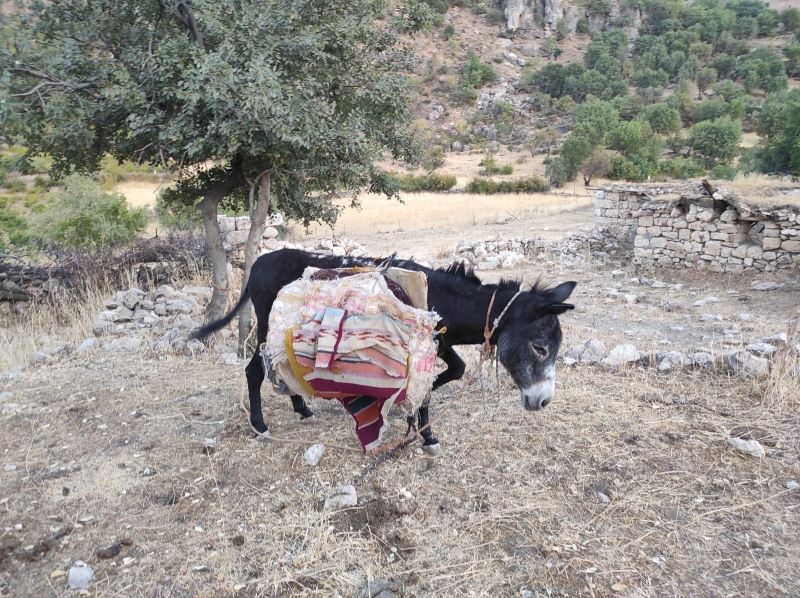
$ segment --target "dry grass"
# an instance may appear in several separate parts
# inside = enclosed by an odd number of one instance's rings
[[[362,209],[344,209],[334,229],[338,235],[357,236],[367,234],[414,230],[463,229],[476,225],[495,222],[499,219],[545,216],[590,207],[594,198],[585,192],[581,195],[527,194],[478,195],[459,193],[405,193],[401,195],[402,202],[388,200],[381,196],[367,195],[362,198]],[[323,236],[331,233],[328,227],[317,225],[311,228],[312,233]]]
[[[796,414],[800,404],[800,353],[797,348],[794,341],[798,336],[800,329],[800,321],[796,320],[788,327],[787,335],[790,342],[779,348],[777,355],[772,358],[772,368],[764,389],[763,396],[765,406],[770,412],[789,415]]]
[[[790,177],[772,176],[753,173],[745,175],[739,175],[733,180],[720,183],[720,186],[740,196],[747,202],[759,206],[782,206],[789,205],[800,206],[800,184]],[[797,188],[797,192],[792,194],[780,193],[778,189]]]

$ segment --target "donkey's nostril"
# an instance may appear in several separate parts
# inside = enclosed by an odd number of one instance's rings
[[[552,398],[546,398],[541,401],[540,406],[542,408],[546,407],[546,406],[551,402]]]

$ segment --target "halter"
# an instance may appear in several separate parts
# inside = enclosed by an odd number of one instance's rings
[[[511,299],[498,316],[494,319],[491,330],[489,324],[491,313],[498,289],[494,291],[489,304],[486,316],[483,336],[484,334],[484,343],[482,351],[487,355],[493,350],[493,346],[490,341],[491,338],[497,329],[501,320],[516,299],[525,291],[521,285],[518,291]]]

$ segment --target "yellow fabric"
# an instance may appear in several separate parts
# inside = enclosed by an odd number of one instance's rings
[[[285,344],[288,362],[294,374],[295,379],[308,394],[309,397],[314,396],[316,394],[314,390],[305,379],[305,375],[313,371],[313,369],[302,366],[297,360],[294,352],[292,339],[294,328],[290,328],[286,330],[285,339]]]

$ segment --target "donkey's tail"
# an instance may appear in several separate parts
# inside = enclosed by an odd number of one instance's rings
[[[244,290],[240,299],[231,311],[222,318],[196,330],[192,334],[192,338],[197,339],[202,339],[219,330],[231,322],[240,310],[250,298],[249,284]]]

